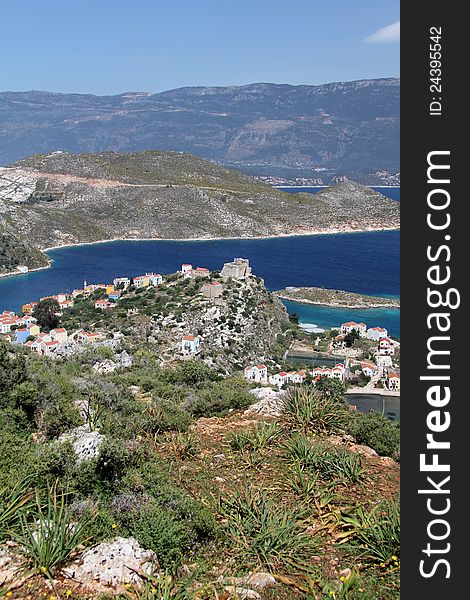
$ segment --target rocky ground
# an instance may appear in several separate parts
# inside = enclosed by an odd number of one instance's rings
[[[400,308],[400,302],[398,299],[370,296],[341,290],[337,290],[314,287],[290,287],[274,292],[278,297],[297,302],[309,304],[315,304],[333,307],[357,309],[378,308]]]

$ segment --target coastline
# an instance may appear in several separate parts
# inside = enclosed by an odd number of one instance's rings
[[[357,310],[378,309],[382,308],[391,309],[395,309],[399,310],[400,306],[393,303],[374,304],[370,304],[366,306],[351,305],[325,302],[318,302],[306,299],[301,299],[275,293],[276,296],[281,299],[300,304],[305,304],[321,306],[327,306],[325,307],[344,309]]]
[[[268,240],[291,237],[307,237],[315,235],[325,235],[348,234],[387,231],[399,231],[400,227],[379,227],[381,228],[347,229],[313,230],[308,232],[300,233],[289,233],[273,235],[265,235],[244,237],[236,236],[209,237],[181,238],[125,238],[119,237],[93,241],[72,243],[58,245],[45,248],[41,248],[42,253],[63,248],[109,243],[119,241],[132,242],[149,241],[172,242],[202,242],[232,240]]]
[[[52,263],[53,263],[53,259],[48,258],[48,265],[43,266],[41,267],[37,267],[32,269],[28,269],[27,273],[20,272],[15,271],[10,273],[6,273],[0,274],[0,278],[4,278],[9,277],[24,275],[25,276],[33,272],[49,269]]]
[[[213,237],[208,236],[192,238],[126,238],[120,237],[98,240],[72,243],[68,243],[42,248],[39,250],[46,254],[50,251],[67,248],[109,243],[120,241],[129,242],[156,241],[163,242],[202,242],[232,240],[271,240],[280,238],[299,237],[309,237],[315,235],[322,235],[355,234],[385,231],[399,231],[400,227],[379,227],[377,228],[366,228],[362,229],[344,228],[333,228],[326,230],[313,230],[301,233],[283,233],[275,235],[267,235],[244,237],[235,236]],[[0,278],[10,277],[20,275],[27,275],[32,272],[50,268],[53,260],[48,256],[49,263],[47,266],[30,269],[27,273],[13,272],[0,274]]]

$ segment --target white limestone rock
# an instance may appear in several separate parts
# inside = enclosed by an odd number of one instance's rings
[[[91,431],[89,425],[83,425],[63,434],[58,438],[59,442],[64,442],[69,441],[72,445],[74,451],[77,456],[77,462],[80,463],[98,456],[101,445],[105,438],[105,436],[96,431]]]
[[[62,570],[64,575],[90,587],[101,589],[111,586],[117,587],[126,583],[140,585],[141,577],[137,574],[140,572],[151,575],[157,572],[159,568],[157,557],[153,551],[143,549],[134,538],[115,537],[112,541],[101,543],[83,552],[73,563]]]

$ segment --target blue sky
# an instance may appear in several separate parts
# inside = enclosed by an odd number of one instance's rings
[[[399,75],[399,1],[355,0],[42,0],[24,0],[2,3],[2,34],[0,38],[0,91],[37,89],[61,92],[115,94],[127,91],[145,91],[156,92],[184,86],[201,85],[239,85],[256,82],[311,84]]]

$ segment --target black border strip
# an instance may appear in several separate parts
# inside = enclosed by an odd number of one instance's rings
[[[467,244],[466,196],[463,190],[465,152],[459,150],[467,124],[464,86],[466,82],[466,41],[469,36],[464,34],[464,16],[458,14],[458,4],[431,0],[422,4],[403,2],[401,8],[401,342],[401,427],[402,435],[401,468],[402,545],[401,560],[402,597],[434,599],[470,596],[466,582],[468,557],[463,543],[470,528],[463,509],[468,503],[464,488],[467,478],[466,458],[469,451],[463,446],[468,434],[464,431],[469,393],[465,390],[466,374],[470,369],[466,364],[466,341],[470,339],[465,326],[464,297],[465,258],[469,255]],[[437,292],[428,298],[428,288],[440,292],[444,298],[450,288],[450,303],[455,305],[460,292],[460,308],[430,307],[430,302],[440,304]],[[428,434],[433,434],[433,439],[450,444],[450,448],[427,449]],[[449,465],[449,470],[424,471],[433,460],[442,465]],[[440,65],[431,62],[434,43],[440,45]],[[448,170],[436,168],[428,172],[429,162],[449,166]],[[439,331],[438,317],[429,317],[433,313],[445,314],[439,322],[444,331]],[[429,349],[449,351],[449,354],[431,355]],[[447,283],[431,283],[430,279],[443,280],[451,273]],[[447,222],[448,217],[451,221],[444,229],[432,229]],[[441,69],[440,80],[432,82],[439,74],[432,67]],[[444,208],[440,210],[428,206],[440,203]],[[420,469],[420,454],[426,456]],[[451,398],[445,400],[446,386]],[[433,380],[420,377],[442,377]]]

